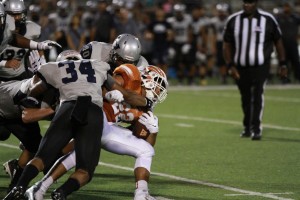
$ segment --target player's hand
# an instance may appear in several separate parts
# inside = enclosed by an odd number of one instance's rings
[[[18,69],[21,65],[21,61],[17,59],[10,59],[12,60],[7,60],[7,62],[5,64],[5,68],[7,68]]]
[[[117,102],[121,103],[120,102],[124,101],[124,98],[122,93],[118,90],[114,90],[110,91],[105,94],[105,98],[109,101]]]
[[[142,124],[146,126],[146,127],[149,131],[151,133],[158,133],[159,129],[158,123],[158,119],[157,116],[154,115],[153,112],[149,111],[146,113],[144,113],[140,116],[138,121]]]
[[[233,79],[238,80],[240,79],[240,75],[237,69],[235,68],[237,67],[231,67],[228,71],[228,73]]]
[[[29,65],[28,70],[32,72],[33,73],[35,73],[41,65],[45,64],[46,62],[45,58],[42,56],[40,56],[39,52],[36,50],[32,50],[34,51],[31,51],[29,56],[30,66]]]
[[[286,66],[280,66],[278,70],[278,74],[283,80],[283,78],[287,78],[288,72],[288,70]]]
[[[23,99],[22,99],[19,104],[19,105],[22,111],[23,110],[26,108],[40,108],[40,102],[36,99],[33,97],[27,97]]]
[[[46,41],[38,42],[37,45],[37,49],[39,50],[43,50],[50,49],[55,46],[61,48],[62,48],[61,45],[54,41],[48,40],[44,40]]]

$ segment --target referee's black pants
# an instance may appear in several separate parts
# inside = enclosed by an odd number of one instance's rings
[[[269,67],[265,66],[257,66],[259,67],[238,68],[240,75],[240,79],[236,82],[240,92],[241,96],[241,104],[244,116],[243,119],[244,130],[249,132],[253,132],[255,134],[261,134],[262,130],[261,123],[263,114],[264,102],[264,87],[266,83],[268,76],[269,71]]]

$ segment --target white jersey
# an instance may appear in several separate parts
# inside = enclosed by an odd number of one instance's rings
[[[102,89],[101,87],[107,78],[107,72],[110,68],[108,63],[102,61],[96,60],[79,60],[77,61],[68,60],[60,62],[50,62],[43,65],[37,71],[42,75],[46,82],[59,90],[61,103],[65,101],[76,100],[78,96],[91,96],[93,102],[102,108],[103,102],[102,93]]]
[[[177,17],[171,17],[167,18],[167,22],[170,23],[175,34],[174,39],[175,42],[179,44],[185,43],[188,42],[188,31],[189,29],[192,25],[192,17],[188,14],[184,14],[183,20],[179,21],[175,18]]]
[[[24,62],[24,58],[26,54],[29,49],[14,47],[8,44],[1,54],[0,57],[1,60],[10,60],[14,58],[15,59],[21,60],[21,64],[19,68],[15,69],[10,68],[6,68],[2,66],[0,66],[0,77],[10,78],[18,76],[22,74],[25,70]],[[24,36],[24,37],[29,39],[31,40],[35,40],[39,38],[41,33],[41,26],[31,21],[26,21],[26,32]]]
[[[12,31],[10,29],[8,24],[6,22],[6,24],[3,35],[3,40],[1,41],[0,48],[1,55],[3,51],[7,46],[9,42],[10,43],[11,42],[13,38],[12,35]]]
[[[84,46],[81,50],[81,52],[80,52],[83,58],[88,59],[97,59],[105,62],[109,62],[110,60],[110,53],[112,48],[112,44],[102,42],[92,41]],[[138,67],[141,72],[143,69],[149,65],[146,59],[142,56],[141,56],[136,66]]]
[[[11,119],[20,118],[21,116],[21,112],[17,105],[14,104],[14,101],[18,92],[20,92],[26,96],[32,84],[32,79],[24,79],[26,80],[18,81],[16,80],[12,81],[4,82],[0,84],[0,116],[7,119]]]

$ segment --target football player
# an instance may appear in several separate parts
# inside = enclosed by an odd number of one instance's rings
[[[112,73],[114,69],[124,63],[133,64],[141,70],[145,67],[149,65],[147,61],[144,57],[140,55],[141,53],[141,44],[138,38],[130,34],[121,34],[114,40],[113,44],[106,43],[93,41],[84,46],[81,50],[81,54],[83,58],[88,59],[97,59],[102,60],[109,63],[111,67],[110,73]]]
[[[55,115],[36,155],[25,168],[17,184],[4,199],[6,200],[13,199],[20,199],[25,198],[25,189],[33,178],[37,176],[39,172],[48,167],[55,159],[59,152],[73,137],[75,141],[76,159],[76,170],[60,188],[52,193],[52,199],[64,199],[70,194],[86,184],[91,180],[100,155],[100,145],[103,126],[103,115],[102,108],[103,102],[101,88],[104,82],[108,89],[116,89],[120,90],[125,100],[133,105],[140,106],[150,106],[149,100],[134,93],[126,90],[118,85],[107,73],[110,68],[108,64],[102,61],[81,59],[76,61],[71,60],[67,60],[68,57],[79,58],[80,54],[75,51],[69,50],[61,53],[58,57],[57,62],[48,63],[39,67],[37,73],[43,81],[31,90],[30,95],[34,96],[46,90],[50,86],[59,89],[60,95],[60,105]],[[92,155],[92,157],[87,157],[84,155]],[[55,73],[57,76],[50,76]]]
[[[39,103],[35,101],[30,101],[30,99],[24,100],[31,88],[39,79],[35,75],[33,78],[25,79],[20,81],[16,80],[0,83],[0,94],[1,92],[0,101],[0,140],[3,141],[7,140],[10,137],[11,133],[17,137],[22,144],[22,152],[18,160],[13,160],[5,163],[4,166],[6,170],[11,177],[11,182],[8,191],[15,185],[23,170],[28,161],[33,158],[34,154],[36,153],[42,137],[40,131],[39,125],[37,122],[27,123],[22,122],[22,110],[20,104],[33,107],[39,106]],[[45,104],[46,105],[51,105],[51,99],[53,96],[49,90],[48,94],[42,95],[48,98],[43,98],[41,104],[43,108]]]
[[[39,39],[41,32],[41,27],[37,24],[31,21],[27,21],[26,10],[23,0],[2,0],[7,17],[6,21],[8,22],[9,28],[10,30],[27,38],[33,40]],[[27,78],[29,78],[33,75],[27,72],[25,68],[25,62],[24,58],[29,49],[15,47],[8,45],[3,51],[0,56],[1,61],[0,64],[0,80],[4,81],[13,80],[21,80]]]
[[[48,40],[40,42],[38,42],[28,39],[25,37],[19,34],[12,32],[9,27],[8,23],[6,23],[6,13],[4,7],[2,3],[0,3],[0,53],[2,53],[5,48],[9,45],[10,45],[21,48],[32,49],[43,50],[50,49],[54,46],[62,47],[59,44],[53,41]],[[5,63],[2,63],[1,66],[5,66]],[[1,59],[0,62],[2,62]]]
[[[133,107],[124,102],[120,102],[122,99],[122,95],[114,94],[108,95],[109,93],[105,94],[108,99],[114,99],[114,101],[104,101],[104,106],[103,108],[106,115],[104,117],[104,127],[101,142],[102,148],[110,152],[118,154],[131,156],[136,158],[134,169],[136,184],[134,200],[155,199],[149,195],[148,184],[152,159],[154,155],[154,147],[158,130],[158,118],[150,111],[144,111],[137,107]],[[133,90],[137,93],[146,96],[153,101],[153,105],[152,110],[156,104],[164,101],[167,95],[167,79],[165,74],[160,68],[153,66],[146,67],[141,79],[140,73],[134,65],[130,64],[125,64],[115,68],[113,76],[124,88]],[[52,170],[39,182],[26,191],[29,199],[41,200],[51,184],[76,164],[75,151],[74,151],[66,157],[62,158]],[[136,137],[130,129],[124,128],[116,124],[119,122],[125,122],[131,124],[133,127],[135,120],[138,120],[147,127],[150,133],[148,137],[144,139]]]

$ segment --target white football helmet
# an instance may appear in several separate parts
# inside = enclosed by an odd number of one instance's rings
[[[146,90],[146,97],[150,100],[152,101],[154,106],[158,103],[162,103],[166,98],[167,96],[167,92],[168,84],[167,77],[163,70],[158,67],[151,65],[147,67],[146,67],[144,71],[141,72],[142,85]]]
[[[110,54],[112,62],[116,63],[117,62],[121,62],[122,64],[127,63],[133,64],[137,64],[138,61],[140,57],[141,51],[141,44],[138,38],[130,34],[120,34],[114,41],[112,45],[112,49]]]
[[[62,52],[58,55],[58,56],[56,60],[56,62],[58,62],[66,60],[79,60],[83,59],[79,52],[78,52],[74,50],[66,50]]]
[[[22,24],[25,24],[26,22],[27,16],[26,12],[26,8],[23,0],[3,0],[2,2],[6,13],[9,15],[21,15],[21,18],[17,20],[15,20],[16,26],[17,27],[18,27]]]

